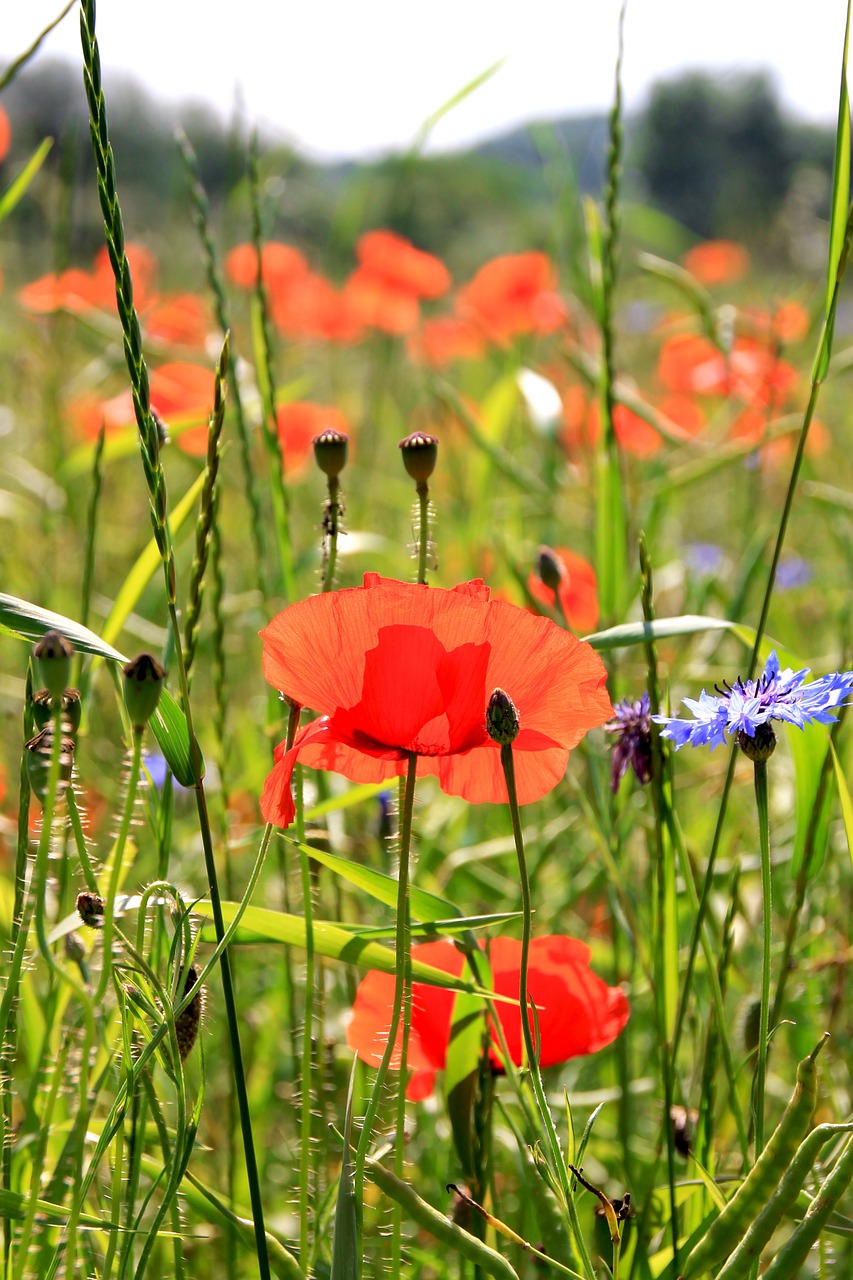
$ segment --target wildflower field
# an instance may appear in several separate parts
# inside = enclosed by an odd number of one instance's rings
[[[851,240],[850,115],[843,55],[835,163],[820,270],[771,271],[738,242],[687,237],[688,250],[665,256],[623,223],[623,129],[618,70],[602,199],[557,193],[549,244],[519,234],[460,273],[380,219],[361,226],[345,268],[266,230],[280,178],[253,137],[239,157],[245,176],[228,215],[208,200],[191,138],[178,138],[192,224],[132,225],[122,214],[122,154],[113,154],[92,0],[81,0],[81,80],[92,136],[81,200],[99,204],[104,240],[93,256],[69,261],[54,252],[74,201],[43,201],[47,248],[38,266],[21,215],[46,179],[49,143],[23,150],[1,96],[28,58],[0,77],[0,710],[0,1127],[0,1208],[4,1278],[509,1280],[558,1275],[594,1280],[845,1278],[853,1269],[853,1022],[850,1017],[853,808],[847,710],[853,685],[849,304],[844,283]]]

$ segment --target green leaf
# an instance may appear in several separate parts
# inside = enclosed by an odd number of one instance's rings
[[[832,756],[841,807],[843,821],[849,854],[853,863],[853,803],[841,763],[833,744],[830,738],[829,746]]]
[[[395,952],[375,941],[363,939],[355,932],[341,925],[315,920],[313,924],[315,952],[326,958],[395,975]],[[253,943],[270,942],[306,948],[305,918],[264,908],[249,906],[244,912],[237,935],[239,941]],[[447,989],[485,994],[471,982],[453,976],[413,958],[412,963],[412,980]],[[210,901],[202,900],[193,907],[194,913],[208,920],[213,919]],[[229,923],[238,909],[239,903],[222,902],[224,923]],[[214,940],[212,929],[202,931],[205,941]]]
[[[118,637],[128,617],[162,562],[156,543],[152,537],[125,578],[103,627],[103,639],[108,644],[112,644]],[[195,508],[196,501],[203,487],[206,473],[202,471],[183,497],[169,513],[169,525],[173,536]]]
[[[303,819],[307,822],[313,821],[330,813],[346,809],[375,797],[388,789],[388,782],[362,784],[351,787],[339,795],[332,796],[319,802],[305,811]]]
[[[474,1144],[475,1140],[475,1112],[479,1074],[479,1062],[483,1047],[485,1005],[483,999],[461,992],[455,997],[446,1062],[445,1090],[454,1143],[460,1161],[467,1177],[474,1177],[476,1172]],[[483,980],[493,986],[487,958],[484,952],[478,961],[488,973]],[[464,972],[471,973],[467,963]]]
[[[497,73],[505,63],[507,58],[501,58],[476,76],[457,91],[436,110],[428,116],[420,127],[410,153],[413,157],[423,149],[436,125],[448,114]]]
[[[53,138],[45,138],[36,149],[21,171],[0,197],[0,223],[13,210],[25,193],[44,163],[53,145]]]
[[[66,617],[13,596],[0,593],[0,623],[7,631],[29,640],[36,641],[49,630],[57,630],[80,651],[96,655],[116,662],[125,663],[128,659],[89,629]]]
[[[163,689],[157,710],[149,722],[153,733],[172,772],[179,783],[186,787],[194,787],[197,781],[193,765],[186,717],[168,691]],[[205,767],[200,748],[196,743],[200,761],[199,781],[204,777]]]
[[[659,618],[652,622],[640,621],[622,624],[584,637],[585,642],[598,651],[641,644],[653,640],[696,634],[718,630],[729,630],[740,636],[744,629],[731,621],[703,615],[683,615],[679,617]]]
[[[372,897],[388,906],[395,907],[397,898],[397,880],[387,874],[373,870],[362,865],[308,845],[301,844],[294,838],[284,835],[286,842],[329,869],[336,875],[367,893]],[[410,909],[414,919],[424,922],[434,922],[456,916],[461,918],[462,912],[455,904],[414,886],[410,886],[409,895]]]
[[[812,382],[821,382],[825,377],[829,366],[834,324],[834,301],[841,268],[849,214],[851,147],[850,107],[847,80],[847,69],[851,16],[851,6],[848,0],[841,70],[841,77],[834,163],[830,224],[830,238],[825,305],[825,333],[822,337],[812,374]]]

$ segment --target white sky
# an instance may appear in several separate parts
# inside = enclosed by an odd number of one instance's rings
[[[327,0],[99,0],[97,18],[105,85],[113,68],[132,71],[157,96],[171,100],[200,99],[213,103],[227,117],[239,91],[249,120],[274,125],[304,149],[319,157],[362,155],[409,145],[424,120],[463,86],[501,58],[508,59],[500,72],[436,126],[432,149],[455,148],[520,122],[608,107],[612,94],[620,0]],[[716,68],[722,73],[763,67],[773,70],[785,105],[810,120],[832,121],[836,116],[846,0],[629,0],[625,28],[624,88],[628,109],[641,105],[653,79],[691,67]],[[62,7],[62,0],[0,0],[0,63],[6,63],[23,51]],[[41,49],[80,61],[77,12],[73,10]]]

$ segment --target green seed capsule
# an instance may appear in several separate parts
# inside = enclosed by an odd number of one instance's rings
[[[853,1139],[850,1139],[832,1171],[813,1200],[803,1219],[776,1255],[764,1274],[763,1280],[788,1280],[800,1274],[803,1265],[842,1196],[853,1179]]]
[[[816,1102],[817,1086],[816,1059],[827,1037],[823,1038],[811,1054],[799,1063],[795,1089],[779,1124],[749,1174],[706,1233],[689,1254],[682,1269],[683,1280],[688,1280],[707,1271],[730,1256],[776,1188],[779,1180],[779,1171],[787,1169],[808,1129]]]
[[[853,1124],[824,1124],[815,1128],[801,1144],[773,1194],[719,1274],[716,1280],[746,1280],[756,1262],[783,1218],[794,1205],[807,1177],[813,1170],[821,1149],[831,1139],[853,1129]]]

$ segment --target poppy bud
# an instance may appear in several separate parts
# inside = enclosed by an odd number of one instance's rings
[[[143,728],[157,707],[166,674],[164,667],[150,654],[144,652],[127,664],[123,669],[125,700],[127,710],[134,728]]]
[[[30,787],[41,803],[44,801],[47,790],[54,742],[54,731],[52,726],[48,726],[25,744],[27,772]],[[61,744],[59,786],[63,790],[71,781],[75,743],[72,738],[63,736]]]
[[[190,1003],[175,1021],[175,1030],[181,1062],[185,1062],[197,1039],[201,1019],[203,1004],[203,990],[199,989],[193,997]],[[193,965],[187,971],[182,993],[184,997],[198,981],[198,971]]]
[[[313,444],[315,459],[320,470],[329,478],[337,478],[346,465],[348,457],[348,437],[346,433],[329,428],[313,438]]]
[[[566,570],[558,555],[550,547],[542,546],[538,550],[536,566],[538,575],[544,585],[555,592],[559,589],[566,576]]]
[[[86,959],[86,947],[81,937],[77,932],[73,930],[65,936],[64,945],[66,957],[78,964]]]
[[[404,465],[409,476],[419,485],[425,485],[433,473],[437,460],[438,438],[423,432],[415,431],[400,441],[398,447],[401,448]]]
[[[74,650],[69,641],[56,630],[48,630],[33,648],[33,656],[36,660],[43,684],[47,689],[53,704],[60,702],[70,677],[71,661]]]
[[[749,735],[742,729],[738,734],[737,740],[739,746],[748,759],[756,763],[764,763],[771,757],[776,747],[776,736],[771,724],[767,722],[757,726],[754,735]]]
[[[76,909],[83,923],[93,928],[99,928],[103,926],[104,918],[104,901],[98,894],[88,891],[79,892],[76,902]]]
[[[486,714],[486,727],[490,738],[501,746],[509,745],[517,738],[520,728],[518,713],[516,708],[509,695],[500,689],[495,689],[490,698]]]

